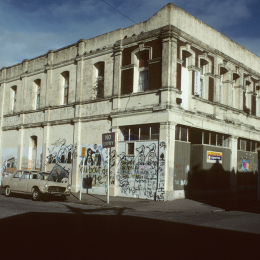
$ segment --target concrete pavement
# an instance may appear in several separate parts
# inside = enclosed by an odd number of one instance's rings
[[[257,199],[257,192],[246,192],[235,194],[229,194],[218,196],[200,197],[189,199],[180,199],[172,201],[157,201],[133,198],[123,197],[117,197],[109,196],[109,204],[107,204],[107,196],[103,195],[95,195],[82,193],[81,200],[79,200],[80,193],[72,193],[71,196],[67,197],[66,201],[69,202],[84,204],[101,207],[112,207],[126,208],[141,211],[181,212],[217,212],[233,210],[249,210],[249,209],[259,207],[259,202]]]

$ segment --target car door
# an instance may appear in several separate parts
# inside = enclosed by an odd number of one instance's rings
[[[30,179],[27,186],[27,190],[28,192],[32,192],[32,187],[37,186],[38,186],[39,179],[37,178],[38,174],[39,173],[35,171],[31,171],[30,175]]]
[[[18,184],[21,178],[22,177],[23,171],[17,171],[15,175],[10,179],[9,184],[11,191],[17,191],[18,189]]]
[[[28,171],[24,171],[21,178],[20,177],[20,181],[17,184],[17,191],[21,192],[25,192],[26,193],[28,191],[27,186],[28,188],[28,184],[30,180],[30,172]]]

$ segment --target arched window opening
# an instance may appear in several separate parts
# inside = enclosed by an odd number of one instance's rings
[[[225,78],[227,74],[228,70],[224,67],[220,67],[220,76],[219,91],[219,103],[223,104],[224,102],[224,96],[223,98],[224,94],[223,94],[224,92],[224,88],[223,83],[225,80]]]
[[[148,90],[149,86],[149,66],[148,62],[149,58],[149,51],[143,51],[136,54],[136,55],[138,62],[138,91],[143,91]]]
[[[17,92],[17,86],[12,86],[11,89],[11,113],[14,113],[16,108],[16,104]]]
[[[103,62],[99,62],[94,65],[94,78],[93,95],[93,99],[99,99],[104,98],[104,71],[105,63]]]
[[[182,66],[186,68],[190,65],[189,62],[190,64],[189,60],[189,56],[190,58],[192,54],[190,52],[183,50],[182,53],[182,59],[183,61]]]
[[[64,105],[68,104],[69,94],[69,71],[66,71],[61,74],[62,78],[63,94],[62,100],[62,104]]]
[[[31,154],[31,167],[28,167],[32,169],[30,170],[36,170],[37,168],[37,136],[31,136],[31,145],[30,145],[32,150],[30,151],[32,151]],[[29,155],[28,157],[30,157]]]
[[[38,79],[34,81],[35,89],[35,108],[36,110],[40,108],[40,93],[41,85],[41,81],[42,80]]]

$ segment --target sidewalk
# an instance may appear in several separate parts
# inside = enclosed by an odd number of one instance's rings
[[[172,201],[157,201],[133,198],[123,197],[117,197],[109,196],[109,204],[107,204],[107,196],[104,195],[82,194],[81,201],[79,199],[79,193],[73,193],[65,200],[68,202],[90,205],[100,207],[107,207],[111,208],[115,207],[122,208],[126,208],[141,211],[174,212],[217,212],[235,210],[250,211],[250,209],[254,209],[258,212],[260,208],[260,204],[258,200],[255,192],[249,192],[245,193],[231,194],[223,196],[218,196],[202,198],[186,199],[180,199]]]

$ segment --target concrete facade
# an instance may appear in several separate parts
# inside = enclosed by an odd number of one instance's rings
[[[229,190],[236,191],[247,186],[257,186],[257,173],[260,121],[259,89],[260,85],[260,58],[173,4],[168,4],[145,22],[123,29],[116,30],[88,40],[83,39],[71,45],[0,70],[1,130],[0,134],[1,144],[1,176],[8,175],[17,168],[36,169],[49,172],[57,162],[68,170],[73,190],[97,194],[106,194],[107,180],[107,149],[102,149],[102,134],[110,131],[115,132],[116,146],[111,149],[110,188],[110,196],[125,196],[158,200],[171,200],[185,197],[190,190]]]

